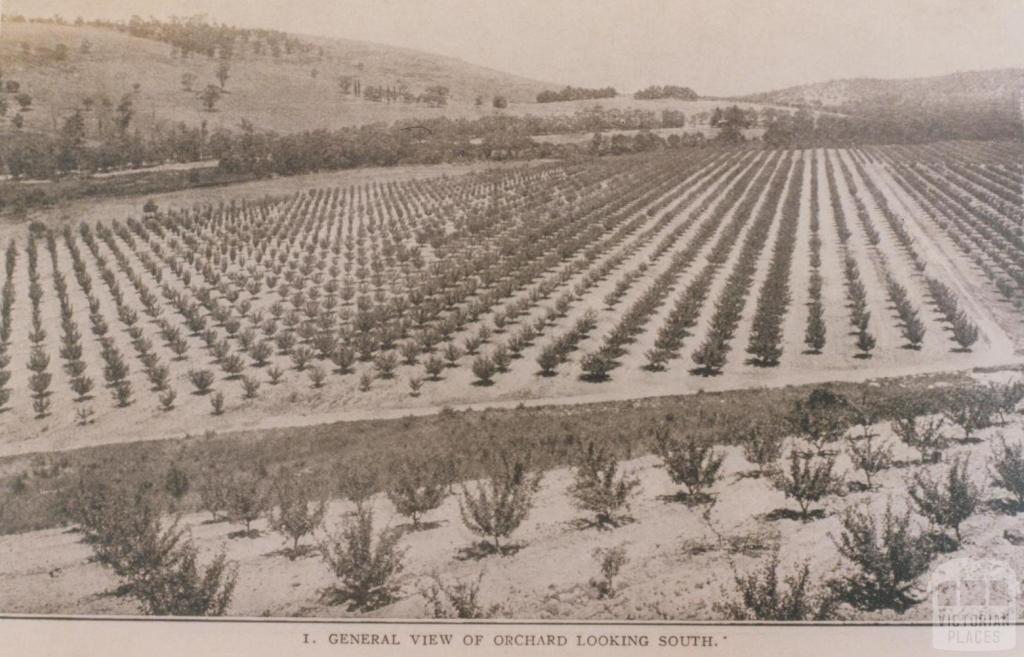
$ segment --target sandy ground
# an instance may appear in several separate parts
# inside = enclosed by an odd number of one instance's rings
[[[466,556],[478,539],[461,524],[455,495],[424,517],[424,529],[415,532],[382,495],[372,501],[379,524],[404,530],[400,546],[407,549],[400,600],[370,615],[391,618],[423,617],[428,614],[420,591],[435,570],[449,583],[483,576],[481,599],[485,605],[501,604],[500,617],[542,619],[722,619],[716,604],[735,598],[734,573],[749,573],[778,549],[786,573],[807,562],[815,585],[849,570],[832,543],[841,532],[840,513],[852,505],[866,504],[878,514],[891,499],[896,510],[904,507],[908,482],[915,472],[944,473],[946,464],[919,465],[914,451],[899,443],[887,425],[878,425],[881,442],[893,445],[897,465],[876,476],[876,488],[865,493],[858,484],[864,475],[853,471],[846,457],[841,455],[836,469],[845,475],[845,492],[822,502],[823,515],[805,523],[780,511],[798,508],[764,478],[750,476],[752,468],[738,448],[727,448],[721,480],[713,487],[716,503],[689,507],[674,496],[681,488],[672,483],[656,456],[647,456],[621,464],[642,481],[630,511],[633,521],[616,529],[581,528],[574,522],[582,517],[565,492],[573,477],[567,468],[546,472],[531,515],[512,537],[513,555]],[[108,593],[116,584],[115,578],[89,559],[90,550],[73,530],[57,529],[0,537],[0,609],[10,613],[99,614],[137,612],[129,602]],[[284,540],[258,520],[259,538],[230,538],[237,525],[209,522],[209,514],[192,514],[181,519],[206,559],[223,548],[239,565],[239,582],[229,613],[238,616],[346,616],[350,611],[321,601],[320,593],[331,584],[330,572],[315,552],[293,561],[280,553]],[[1004,539],[1004,530],[1018,530],[1020,519],[997,510],[991,503],[1005,494],[989,483],[987,464],[993,439],[1020,440],[1024,435],[1019,415],[1010,425],[981,431],[981,442],[956,444],[946,452],[946,461],[968,455],[972,480],[981,487],[986,501],[964,525],[961,549],[936,556],[930,567],[964,556],[1003,559],[1020,572],[1024,569],[1024,552]],[[602,599],[589,581],[599,576],[594,549],[624,546],[629,559],[615,583],[616,596]],[[842,611],[847,619],[928,619],[931,605],[922,603],[905,613]],[[325,524],[333,530],[351,510],[349,503],[333,501]],[[304,543],[313,545],[326,535],[322,529]],[[915,515],[914,530],[925,529],[925,520]],[[926,587],[927,575],[919,579],[918,592]],[[951,437],[961,436],[959,429],[947,429]]]

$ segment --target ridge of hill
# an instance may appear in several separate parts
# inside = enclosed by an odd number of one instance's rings
[[[528,79],[441,55],[366,42],[302,35],[300,40],[315,47],[275,58],[272,54],[233,53],[224,92],[214,112],[206,111],[196,92],[219,83],[217,77],[218,59],[196,54],[184,58],[169,44],[101,27],[6,21],[0,25],[0,69],[4,80],[15,80],[32,98],[32,111],[25,113],[25,129],[50,130],[89,97],[93,115],[112,110],[126,94],[131,94],[135,111],[134,124],[143,127],[161,120],[196,124],[205,121],[210,129],[235,128],[244,119],[259,127],[283,132],[432,117],[475,118],[493,113],[492,98],[500,94],[513,103],[533,102],[538,92],[561,85]],[[416,96],[437,84],[450,90],[449,105],[435,108],[424,103],[375,102],[343,92],[338,82],[341,77],[359,78],[363,89],[372,86],[403,87]],[[66,56],[62,61],[52,55],[61,43]],[[186,90],[182,79],[193,75],[192,91]],[[7,116],[8,124],[15,111],[11,106]],[[17,107],[9,93],[7,105]]]

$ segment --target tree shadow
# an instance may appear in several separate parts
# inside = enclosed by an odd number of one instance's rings
[[[423,532],[439,528],[444,524],[447,524],[447,521],[433,521],[429,522],[420,522],[418,525],[410,522],[395,526],[395,531],[400,535]]]
[[[933,551],[940,554],[946,554],[954,552],[958,550],[960,546],[954,538],[941,531],[931,531],[924,535],[926,540],[930,543]]]
[[[254,529],[246,530],[242,529],[233,532],[229,532],[227,536],[230,539],[240,539],[238,538],[253,539],[258,538],[261,534],[260,530]]]
[[[754,469],[737,472],[734,476],[734,480],[738,481],[746,479],[760,479],[766,477],[768,473],[760,469]]]
[[[662,495],[657,497],[658,500],[668,504],[676,504],[680,503],[690,507],[709,503],[715,500],[715,496],[709,493],[701,492],[692,494],[685,491],[678,491],[672,494]]]
[[[568,526],[577,531],[585,531],[589,529],[596,529],[599,531],[610,531],[632,523],[636,522],[635,518],[630,515],[620,515],[611,520],[604,518],[588,517],[576,518],[567,522]]]
[[[316,556],[321,554],[320,547],[311,544],[300,545],[296,548],[286,546],[280,549],[269,552],[262,555],[264,557],[275,557],[282,556],[286,558],[290,561]]]
[[[999,513],[1010,515],[1015,515],[1024,511],[1024,505],[1018,501],[1010,498],[993,498],[987,503],[990,509]]]
[[[485,541],[481,541],[470,546],[461,548],[457,552],[455,559],[459,561],[478,561],[493,555],[497,554],[501,556],[510,556],[515,554],[521,550],[524,546],[518,543],[514,544],[501,546],[500,550],[496,548],[492,543]]]
[[[786,508],[778,508],[762,515],[763,520],[772,522],[782,520],[797,520],[802,522],[806,522],[825,518],[828,515],[824,509],[817,509],[809,510],[805,515],[797,510]]]

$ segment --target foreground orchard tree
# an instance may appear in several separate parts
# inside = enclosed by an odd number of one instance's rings
[[[274,506],[269,517],[271,527],[293,543],[286,555],[293,560],[300,555],[299,542],[302,538],[313,533],[323,521],[327,504],[325,498],[316,496],[310,485],[300,479],[299,475],[291,472],[284,472],[276,480],[273,487]]]
[[[164,522],[165,508],[152,486],[144,484],[132,491],[100,483],[82,481],[70,493],[65,504],[68,514],[82,529],[86,542],[92,545],[98,563],[112,570],[122,582],[116,593],[136,599],[146,615],[218,616],[224,614],[230,603],[237,580],[237,565],[229,562],[222,551],[204,570],[199,567],[196,549],[190,540],[183,540],[184,530],[179,528],[177,518]]]
[[[398,547],[400,532],[385,528],[374,537],[374,513],[367,505],[359,505],[353,518],[344,525],[339,532],[326,540],[321,547],[323,558],[339,582],[324,591],[324,599],[333,604],[347,603],[350,609],[371,610],[392,602],[402,588],[398,578],[404,570],[403,561],[405,551]]]
[[[673,436],[669,426],[661,426],[656,430],[654,440],[655,453],[662,459],[673,482],[686,486],[686,501],[699,502],[709,497],[704,491],[716,483],[720,476],[720,470],[725,458],[725,453],[715,449],[711,441],[690,434],[681,439]]]
[[[577,463],[574,470],[574,479],[568,490],[576,509],[594,514],[593,524],[599,528],[616,527],[628,520],[629,501],[641,484],[638,478],[626,473],[620,474],[618,460],[612,452],[604,447],[599,447],[590,442],[577,458]]]
[[[810,566],[806,562],[783,579],[780,575],[780,555],[776,552],[761,568],[744,575],[734,575],[739,598],[717,606],[719,610],[732,620],[773,621],[820,621],[836,619],[836,599],[833,593],[826,589],[815,592],[812,587]]]
[[[843,600],[862,610],[892,609],[901,613],[920,601],[912,590],[917,579],[927,571],[933,555],[929,538],[912,530],[911,513],[909,509],[902,515],[896,515],[889,502],[880,522],[869,509],[852,507],[841,517],[842,531],[837,541],[837,547],[841,555],[857,569],[844,577],[837,587]]]
[[[387,496],[399,514],[408,517],[412,520],[414,529],[421,529],[420,521],[423,514],[439,507],[446,496],[447,483],[439,463],[434,460],[406,459],[395,468],[392,480],[387,490]]]
[[[534,496],[538,490],[542,476],[541,472],[531,473],[525,458],[516,458],[504,451],[488,466],[488,477],[486,481],[477,483],[473,491],[466,484],[462,484],[462,493],[459,500],[460,513],[464,523],[475,534],[491,539],[491,546],[495,552],[502,554],[501,540],[510,536],[525,520],[533,506]]]
[[[961,524],[973,515],[980,501],[980,493],[976,485],[971,481],[967,469],[969,459],[965,457],[956,459],[949,468],[944,478],[934,479],[921,472],[915,473],[909,493],[919,511],[935,525],[953,530],[957,547],[962,543]]]
[[[794,499],[800,507],[799,518],[806,523],[813,515],[809,506],[839,491],[841,479],[834,474],[835,456],[819,456],[792,450],[789,455],[789,468],[779,468],[772,479],[772,484],[788,498]]]

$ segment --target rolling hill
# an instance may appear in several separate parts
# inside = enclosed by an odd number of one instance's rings
[[[186,58],[174,55],[171,45],[100,27],[16,22],[5,22],[0,31],[0,67],[4,80],[15,80],[32,98],[32,110],[25,114],[25,129],[50,130],[88,97],[92,106],[86,117],[87,128],[94,128],[105,97],[115,108],[125,94],[131,94],[135,111],[134,125],[146,127],[160,120],[183,121],[194,126],[205,120],[211,130],[221,126],[235,129],[243,118],[259,127],[284,132],[313,128],[330,128],[409,118],[448,116],[473,118],[493,112],[490,101],[495,94],[505,95],[512,103],[531,103],[539,91],[560,85],[527,79],[439,55],[357,41],[308,36],[299,37],[314,46],[313,51],[277,58],[246,53],[232,57],[225,93],[214,112],[205,111],[195,91],[216,83],[218,60],[197,54]],[[417,95],[432,84],[449,87],[452,99],[447,107],[438,108],[417,104],[371,102],[342,93],[336,81],[343,75],[359,77],[364,88],[371,85],[404,86]],[[46,55],[60,43],[68,49],[65,62]],[[0,120],[0,128],[8,127],[16,104],[9,93],[7,121]],[[186,73],[194,76],[193,92],[186,91],[181,80]],[[485,100],[479,107],[475,102],[477,96]]]
[[[792,87],[743,97],[746,101],[786,105],[801,105],[830,108],[847,111],[865,107],[894,106],[898,107],[987,104],[1011,102],[1018,98],[1024,88],[1024,68],[961,72],[941,76],[907,79],[887,79],[865,78],[838,80]]]

